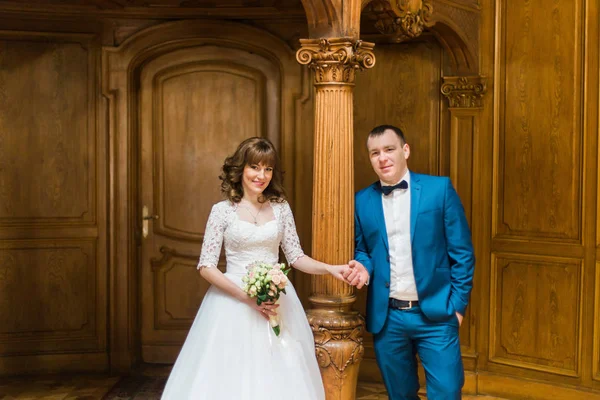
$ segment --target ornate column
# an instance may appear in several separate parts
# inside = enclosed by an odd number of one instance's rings
[[[460,77],[444,77],[440,92],[449,100],[448,109],[450,113],[450,130],[449,135],[450,151],[443,156],[449,157],[450,170],[449,175],[462,201],[469,224],[473,227],[473,210],[477,208],[477,203],[481,204],[480,192],[488,189],[478,187],[484,179],[480,174],[484,169],[479,163],[486,158],[481,155],[486,153],[481,144],[480,129],[480,116],[483,106],[483,97],[487,90],[485,77],[477,76],[464,76]],[[473,339],[476,333],[474,324],[470,323],[477,317],[477,304],[473,302],[468,308],[460,332],[461,344],[467,387],[474,379],[474,373],[477,367],[477,353]],[[474,233],[473,238],[475,249],[482,249],[481,236]],[[447,165],[447,161],[442,160],[442,165]],[[479,289],[476,283],[474,291]]]
[[[344,37],[325,39],[301,39],[301,48],[297,53],[297,62],[309,66],[314,72],[316,95],[315,105],[314,178],[312,245],[313,256],[317,259],[332,264],[344,264],[353,258],[354,228],[353,117],[353,89],[356,70],[374,67],[375,61],[373,50],[374,44]],[[354,288],[329,276],[313,276],[312,281],[312,294],[309,300],[314,308],[306,312],[315,337],[317,358],[319,362],[328,400],[353,400],[355,396],[359,365],[363,354],[362,338],[364,329],[364,322],[361,316],[351,308],[355,300]]]

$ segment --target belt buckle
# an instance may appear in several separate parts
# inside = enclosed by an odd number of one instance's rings
[[[408,302],[408,306],[406,307],[401,307],[398,309],[403,310],[407,310],[412,308],[412,300],[409,300]]]

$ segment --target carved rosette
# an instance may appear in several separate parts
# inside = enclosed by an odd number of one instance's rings
[[[369,4],[367,11],[376,18],[375,27],[380,33],[391,36],[393,41],[400,42],[415,38],[421,35],[426,27],[432,26],[431,18],[433,13],[433,7],[429,2],[420,0],[375,0]]]
[[[478,108],[482,107],[482,99],[487,90],[486,79],[480,76],[465,76],[461,77],[444,77],[442,86],[441,87],[441,93],[448,98],[450,107],[455,108]]]
[[[355,71],[371,68],[375,65],[375,56],[373,52],[374,44],[348,38],[332,38],[328,39],[300,39],[301,46],[296,55],[297,61],[301,64],[306,65],[315,72],[315,84],[341,83],[352,84],[355,78]]]
[[[328,399],[354,399],[356,384],[358,377],[359,365],[363,358],[364,348],[363,344],[364,320],[358,313],[345,313],[317,310],[309,310],[307,316],[315,338],[315,348],[316,354],[328,395]]]

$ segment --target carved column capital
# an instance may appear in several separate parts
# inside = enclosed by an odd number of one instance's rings
[[[332,38],[328,39],[300,39],[301,46],[296,55],[297,61],[315,71],[315,84],[338,83],[345,83],[349,84],[354,83],[355,75],[355,71],[365,69],[372,68],[375,64],[375,56],[373,52],[374,44],[348,38]]]
[[[441,87],[441,93],[448,98],[449,106],[455,108],[478,108],[482,107],[482,99],[487,90],[486,78],[481,76],[464,76],[460,77],[443,77],[443,83]]]

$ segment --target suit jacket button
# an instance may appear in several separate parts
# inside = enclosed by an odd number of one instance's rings
[[[389,282],[386,282],[385,285],[386,288],[389,288],[390,286]]]

